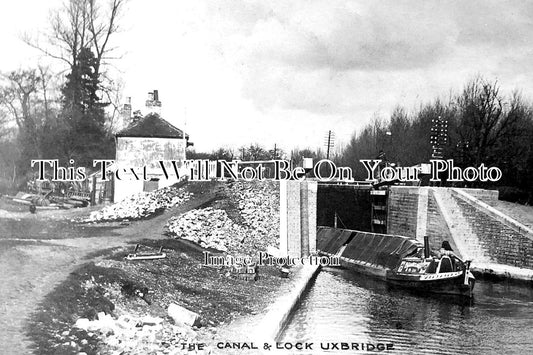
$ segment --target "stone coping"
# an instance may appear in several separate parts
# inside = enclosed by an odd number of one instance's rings
[[[280,337],[290,318],[290,316],[296,309],[300,300],[320,270],[319,265],[303,265],[298,272],[289,292],[280,296],[274,303],[269,306],[266,313],[257,326],[255,330],[254,338],[261,342],[274,342]]]
[[[464,191],[464,190],[452,188],[451,191],[457,196],[466,202],[481,210],[487,214],[490,215],[502,223],[521,234],[528,238],[533,240],[533,230],[512,218],[504,214],[493,207],[473,196]]]
[[[525,281],[533,281],[533,270],[506,265],[494,263],[476,263],[475,260],[472,264],[471,271],[474,272],[478,272],[486,276],[496,276],[507,279],[511,279]]]

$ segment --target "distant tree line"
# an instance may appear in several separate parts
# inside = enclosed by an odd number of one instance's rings
[[[377,158],[381,150],[387,160],[402,166],[410,166],[429,161],[432,157],[432,146],[430,139],[433,120],[439,118],[447,122],[448,126],[447,140],[443,147],[443,159],[453,159],[456,166],[464,167],[471,166],[478,167],[482,162],[487,166],[496,166],[502,170],[503,176],[497,183],[486,183],[480,182],[467,184],[471,187],[498,188],[503,199],[528,203],[533,203],[533,106],[517,90],[509,95],[503,94],[497,81],[490,81],[482,77],[476,77],[465,85],[462,91],[456,94],[451,94],[448,100],[437,99],[432,102],[423,104],[416,110],[409,112],[400,105],[394,110],[389,119],[374,118],[366,127],[352,137],[345,149],[336,159],[339,164],[350,166],[354,169],[356,179],[365,179],[366,173],[358,160],[373,158]]]
[[[275,147],[271,149],[268,149],[256,143],[247,145],[237,149],[231,148],[219,148],[209,153],[201,152],[197,152],[192,149],[187,151],[187,159],[225,160],[228,161],[234,160],[251,161],[282,159],[286,156],[283,150]]]

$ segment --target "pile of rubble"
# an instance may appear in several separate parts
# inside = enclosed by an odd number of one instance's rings
[[[232,200],[238,204],[240,214],[244,219],[245,224],[262,233],[273,235],[277,236],[279,231],[279,185],[275,182],[268,181],[264,182],[246,182],[238,181],[226,186],[226,190]]]
[[[177,217],[173,217],[167,223],[166,227],[170,235],[180,238],[195,242],[205,248],[213,248],[222,251],[228,251],[228,249],[235,240],[241,240],[245,238],[247,234],[248,229],[235,223],[230,219],[225,211],[208,207],[208,208],[192,210]]]
[[[110,315],[103,312],[99,313],[97,319],[92,321],[85,318],[79,318],[73,327],[84,330],[90,334],[98,334],[101,341],[100,350],[107,353],[128,354],[147,354],[151,353],[166,354],[208,354],[212,351],[206,347],[202,351],[192,352],[188,352],[188,349],[183,349],[183,343],[192,343],[197,341],[198,336],[197,332],[198,328],[179,323],[173,324],[160,317],[144,316],[137,316],[118,310],[122,314],[115,319]]]
[[[166,187],[161,189],[153,191],[149,193],[142,193],[131,196],[115,204],[107,206],[100,210],[92,212],[89,217],[84,220],[84,222],[99,222],[110,221],[133,220],[145,218],[163,210],[185,202],[190,199],[192,194],[182,188]]]
[[[277,184],[272,182],[239,182],[231,182],[223,186],[222,191],[231,205],[236,207],[235,210],[224,210],[211,207],[193,210],[169,220],[166,227],[170,235],[195,242],[206,248],[214,248],[221,251],[243,252],[247,253],[251,252],[255,253],[259,250],[265,250],[270,245],[277,245],[279,230],[279,196]]]

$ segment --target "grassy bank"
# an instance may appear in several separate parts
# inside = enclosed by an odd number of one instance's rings
[[[125,229],[116,229],[119,239],[123,233],[133,233],[139,239],[128,238],[136,241],[120,247],[93,252],[88,258],[89,262],[78,268],[46,296],[28,322],[27,334],[35,345],[35,352],[39,354],[96,354],[117,352],[126,354],[179,353],[180,343],[195,341],[210,344],[220,328],[241,316],[259,313],[272,302],[280,286],[286,282],[275,267],[260,266],[258,281],[249,281],[238,278],[229,267],[217,268],[205,266],[203,252],[207,250],[214,254],[221,254],[218,250],[202,248],[197,242],[181,239],[178,234],[169,238],[161,234],[161,239],[144,239],[141,230],[147,230],[168,218],[177,217],[187,212],[189,204],[194,209],[213,208],[223,210],[240,230],[248,232],[245,239],[229,230],[220,230],[221,238],[228,240],[238,237],[239,243],[230,243],[226,254],[235,255],[242,253],[244,249],[256,253],[266,245],[265,240],[271,240],[272,231],[264,232],[268,214],[276,211],[262,211],[263,215],[257,213],[258,206],[262,206],[259,199],[252,205],[239,202],[239,196],[245,193],[250,196],[267,192],[273,187],[264,186],[256,192],[248,186],[213,183],[209,183],[201,186],[194,184],[187,186],[194,198],[186,204],[155,219],[134,222]],[[172,302],[200,315],[200,327],[187,327],[175,324],[167,314],[167,308]],[[123,258],[133,251],[136,243],[142,244],[141,251],[156,251],[162,246],[167,258],[148,261],[128,261]],[[81,329],[74,326],[79,319],[95,320],[101,318],[102,312],[110,315],[118,327],[111,329]],[[158,321],[145,321],[154,317]],[[215,222],[212,228],[219,228]],[[188,218],[187,223],[195,223]]]
[[[271,267],[260,268],[260,278],[256,281],[247,281],[234,278],[227,268],[218,269],[202,266],[203,255],[201,249],[189,243],[173,239],[156,241],[150,240],[142,241],[146,248],[163,246],[167,255],[166,259],[151,261],[127,261],[123,259],[128,250],[121,249],[110,250],[104,253],[105,257],[96,263],[92,262],[79,268],[49,294],[32,317],[28,327],[28,333],[35,343],[38,354],[76,354],[81,351],[90,354],[98,354],[104,348],[109,348],[99,332],[89,332],[72,327],[78,318],[96,319],[99,312],[105,312],[115,317],[126,314],[138,318],[148,315],[162,318],[169,322],[167,315],[167,308],[170,303],[176,303],[200,315],[202,328],[210,328],[227,324],[239,316],[257,313],[270,303],[275,292],[284,280],[280,278],[278,270]],[[170,339],[162,337],[155,345],[164,348],[165,344],[177,343],[188,339]],[[195,329],[198,333],[199,341],[208,341],[201,329]],[[137,290],[143,292],[143,297],[139,297]],[[116,349],[126,344],[117,344]]]

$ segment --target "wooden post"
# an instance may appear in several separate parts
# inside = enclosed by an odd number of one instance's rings
[[[91,198],[91,205],[96,205],[96,175],[97,174],[93,175],[92,187]]]
[[[115,189],[114,191],[115,181],[115,177],[113,173],[110,180],[110,191],[111,189],[110,196],[110,202],[113,203],[114,201],[114,195]]]

